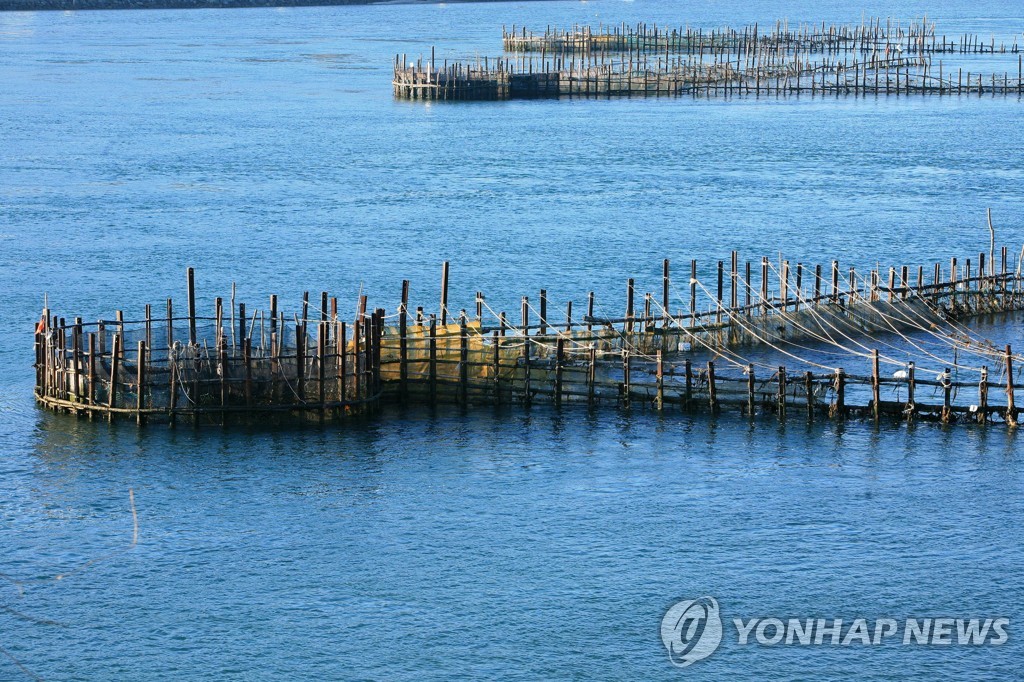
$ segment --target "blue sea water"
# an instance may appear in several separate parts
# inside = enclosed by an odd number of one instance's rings
[[[862,16],[930,17],[951,35],[968,30],[1024,43],[1024,10],[1015,2],[693,2],[603,0],[281,9],[0,14],[0,319],[7,334],[0,348],[0,653],[0,680],[471,679],[1011,679],[1019,677],[1024,466],[1019,435],[995,428],[820,423],[575,409],[392,410],[372,420],[325,430],[138,429],[43,413],[32,404],[32,330],[45,296],[59,314],[95,319],[184,296],[184,268],[196,266],[203,306],[237,286],[240,298],[254,304],[277,292],[294,311],[304,290],[328,290],[353,310],[360,291],[390,310],[408,278],[414,303],[436,310],[441,260],[452,260],[453,308],[471,308],[478,289],[495,309],[517,310],[519,297],[545,287],[554,301],[582,300],[592,288],[609,311],[621,309],[626,277],[657,291],[662,257],[710,266],[730,252],[855,265],[934,263],[987,250],[985,208],[992,207],[999,241],[1021,248],[1024,104],[1017,97],[552,101],[428,105],[393,101],[389,79],[395,53],[453,59],[500,53],[500,27],[636,22],[711,27],[773,20],[859,22]],[[728,632],[732,617],[812,618],[1008,617],[1010,640],[1001,646],[740,646]],[[728,635],[719,652],[685,671],[672,667],[658,635],[661,617],[674,601],[708,595],[720,601]],[[139,544],[124,552],[132,534],[129,488],[138,512]]]

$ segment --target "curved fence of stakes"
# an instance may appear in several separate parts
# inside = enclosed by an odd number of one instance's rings
[[[876,19],[856,25],[801,25],[792,30],[782,21],[766,32],[757,25],[708,31],[687,27],[602,27],[578,26],[535,33],[523,28],[502,31],[505,55],[464,61],[436,60],[433,47],[429,58],[408,59],[408,55],[395,55],[392,86],[396,98],[418,100],[492,100],[571,97],[670,96],[873,95],[1024,95],[1024,55],[1017,41],[1018,31],[1007,31],[1007,40],[984,39],[977,35],[945,36],[925,19],[904,24]]]
[[[437,315],[409,309],[409,281],[405,281],[398,311],[368,310],[365,296],[352,323],[339,319],[336,299],[325,292],[311,305],[307,291],[300,310],[286,316],[273,295],[266,310],[216,299],[212,317],[196,314],[194,272],[189,268],[187,314],[177,315],[171,298],[157,316],[149,305],[142,320],[66,320],[45,309],[35,336],[36,400],[46,407],[83,416],[177,423],[326,422],[369,412],[388,403],[473,405],[534,402],[717,411],[729,408],[752,416],[767,413],[811,419],[856,417],[1017,423],[1015,392],[1023,359],[1008,346],[996,347],[965,324],[973,316],[1001,314],[1024,309],[1020,261],[1001,251],[932,267],[874,269],[862,274],[835,261],[823,267],[765,259],[741,264],[736,252],[713,268],[708,279],[691,260],[683,287],[674,286],[668,259],[663,262],[661,295],[636,293],[634,279],[627,280],[622,311],[608,316],[590,293],[583,314],[574,316],[572,302],[555,312],[544,290],[533,301],[523,296],[517,320],[490,308],[482,292],[477,292],[475,315],[448,310],[448,263],[443,266],[441,306]],[[757,349],[769,349],[777,363],[768,364]],[[821,351],[843,362],[826,364]]]

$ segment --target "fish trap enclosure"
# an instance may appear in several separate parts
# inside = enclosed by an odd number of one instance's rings
[[[575,25],[568,29],[546,27],[542,34],[523,27],[502,28],[503,49],[507,52],[546,52],[552,54],[568,52],[646,52],[692,54],[720,52],[744,54],[764,50],[830,54],[904,52],[908,54],[976,54],[1019,53],[1016,33],[1009,44],[1004,39],[997,43],[993,35],[987,42],[977,34],[940,35],[935,24],[924,18],[905,23],[875,18],[858,25],[824,24],[801,24],[791,29],[785,20],[766,27],[755,24],[738,28],[727,27],[708,30],[688,26],[668,27],[647,24],[608,26]]]
[[[433,48],[430,57],[409,61],[408,55],[396,55],[393,72],[394,97],[413,100],[496,100],[564,97],[809,95],[1024,95],[1024,58],[1015,37],[1012,43],[985,41],[974,34],[948,38],[925,20],[905,26],[877,21],[858,26],[803,26],[792,31],[780,21],[771,32],[764,33],[756,26],[707,32],[689,28],[666,30],[646,27],[547,29],[542,35],[522,30],[502,31],[506,56],[478,58],[468,62],[437,60]]]
[[[44,407],[90,417],[200,423],[328,422],[368,413],[386,404],[463,405],[552,403],[717,411],[730,408],[749,414],[805,415],[807,419],[857,417],[1017,423],[1015,390],[1022,358],[974,333],[964,322],[974,316],[1004,314],[1024,308],[1020,261],[1012,268],[1004,247],[997,258],[981,253],[976,261],[951,259],[948,269],[901,266],[859,274],[834,262],[824,267],[763,259],[741,265],[736,251],[706,274],[691,260],[681,291],[672,284],[669,260],[662,263],[662,292],[639,295],[633,279],[626,281],[624,306],[609,316],[589,294],[584,314],[574,317],[572,301],[556,314],[545,290],[532,300],[523,296],[517,322],[490,307],[483,293],[477,291],[475,316],[463,311],[453,317],[448,307],[448,263],[443,267],[441,303],[436,315],[410,309],[407,280],[397,311],[369,310],[363,296],[356,319],[348,323],[338,318],[337,298],[322,292],[317,306],[304,294],[300,310],[286,316],[274,295],[265,310],[216,299],[212,317],[196,314],[193,271],[188,270],[188,314],[176,317],[170,298],[164,314],[155,318],[149,305],[139,320],[68,321],[45,309],[35,336],[36,399]],[[825,365],[821,351],[844,362]],[[883,400],[883,390],[896,392],[897,400]]]

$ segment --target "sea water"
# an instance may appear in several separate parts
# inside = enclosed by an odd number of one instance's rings
[[[451,309],[472,308],[477,289],[495,310],[518,311],[519,297],[547,288],[554,310],[595,290],[600,313],[621,315],[628,276],[641,291],[659,291],[661,258],[671,258],[680,282],[692,257],[707,278],[728,254],[858,266],[946,263],[988,250],[985,208],[992,208],[998,242],[1021,248],[1024,104],[1017,97],[834,97],[417,103],[394,101],[389,80],[395,54],[453,60],[500,54],[501,27],[636,23],[709,28],[779,20],[858,23],[866,16],[934,19],[949,36],[968,31],[1021,42],[1024,15],[1018,3],[676,2],[638,0],[220,10],[0,14],[0,421],[0,679],[22,679],[634,679],[1011,678],[1019,672],[1024,464],[1018,436],[1004,428],[788,421],[572,408],[394,409],[367,421],[323,429],[138,428],[49,414],[33,405],[32,330],[45,301],[65,318],[135,317],[172,296],[184,306],[185,267],[194,266],[203,310],[237,284],[238,299],[260,307],[272,292],[294,313],[304,291],[330,290],[350,318],[360,294],[392,311],[408,278],[412,303],[436,311],[442,260],[452,261]],[[1002,645],[739,645],[732,619],[769,618],[1010,618],[1009,640]],[[663,614],[677,600],[715,597],[727,632],[719,651],[683,672],[671,664],[658,632]],[[992,334],[1019,344],[1020,325]],[[131,489],[139,540],[131,549]]]

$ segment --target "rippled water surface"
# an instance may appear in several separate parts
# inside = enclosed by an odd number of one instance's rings
[[[60,314],[94,319],[184,296],[184,267],[197,267],[202,306],[237,283],[240,297],[253,303],[279,292],[294,311],[303,290],[329,290],[353,309],[360,290],[377,306],[394,308],[402,279],[411,279],[413,304],[436,308],[441,260],[452,260],[453,308],[470,307],[479,288],[496,309],[517,310],[519,296],[546,286],[553,300],[583,300],[589,289],[616,311],[630,275],[644,291],[658,287],[662,257],[710,266],[731,251],[813,262],[926,264],[987,250],[984,208],[993,208],[999,240],[1021,248],[1024,104],[1016,98],[929,98],[551,101],[427,105],[392,101],[389,72],[396,52],[452,59],[499,53],[501,25],[643,22],[709,27],[775,19],[860,22],[862,14],[934,18],[950,35],[967,30],[1023,42],[1024,16],[1018,3],[707,2],[639,0],[234,10],[0,14],[0,318],[9,334],[0,348],[0,574],[0,668],[0,679],[617,679],[735,678],[1009,679],[1019,675],[1024,464],[1018,436],[998,428],[748,421],[739,417],[534,408],[390,412],[340,430],[139,429],[45,414],[32,405],[31,332],[45,295]],[[725,617],[1009,617],[1010,641],[1001,647],[759,647],[726,642],[713,657],[684,672],[671,667],[657,633],[662,614],[674,601],[706,595],[717,597]],[[124,553],[133,531],[127,490],[134,489],[140,542]],[[1021,345],[1019,318],[990,335]]]

